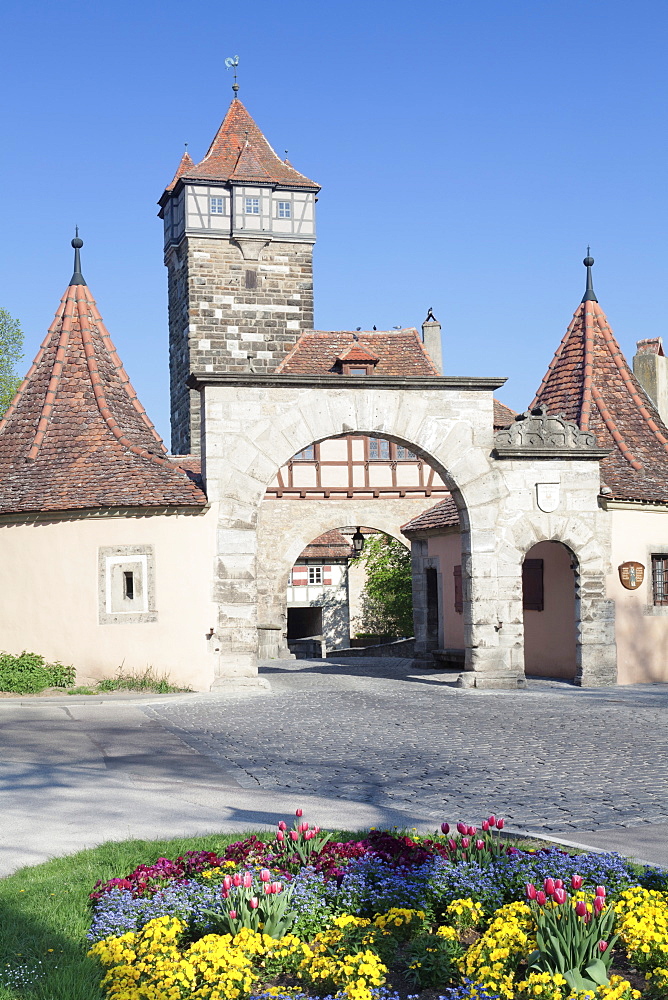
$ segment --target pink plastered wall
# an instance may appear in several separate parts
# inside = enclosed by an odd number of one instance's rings
[[[454,570],[455,565],[461,565],[461,540],[458,531],[428,537],[428,556],[438,559],[439,586],[441,597],[441,607],[439,645],[443,648],[464,649],[464,634],[463,613],[455,611]]]
[[[543,560],[544,611],[524,610],[524,630],[525,674],[530,675],[574,679],[576,669],[575,577],[571,565],[572,555],[562,543],[546,541],[533,546],[526,554],[526,558]]]

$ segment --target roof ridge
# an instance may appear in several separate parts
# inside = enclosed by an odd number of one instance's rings
[[[64,364],[71,331],[74,312],[74,304],[77,300],[78,289],[85,287],[81,285],[73,286],[69,285],[68,292],[75,288],[75,295],[66,295],[64,312],[62,318],[62,325],[54,363],[38,421],[32,444],[28,452],[27,459],[33,461],[37,458],[48,428]]]

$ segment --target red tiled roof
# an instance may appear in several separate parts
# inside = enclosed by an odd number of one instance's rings
[[[350,543],[340,531],[334,529],[323,534],[312,541],[300,554],[297,561],[304,559],[347,559],[351,557],[353,551]]]
[[[374,372],[379,375],[400,377],[413,376],[439,376],[440,374],[425,349],[416,329],[409,328],[396,331],[354,332],[307,332],[302,334],[293,349],[283,360],[276,370],[277,374],[326,374],[340,372],[340,362],[346,350],[350,350],[357,344],[358,349],[370,352],[379,359]],[[345,361],[357,360],[346,355]]]
[[[372,353],[356,341],[347,349],[342,352],[337,360],[348,362],[369,362],[374,363],[379,360],[378,355]]]
[[[495,430],[508,428],[515,422],[516,412],[498,400],[494,398],[493,403],[494,414],[493,418]]]
[[[668,431],[655,406],[630,370],[603,311],[588,286],[588,292],[578,307],[531,406],[544,405],[550,413],[562,415],[578,424],[581,430],[594,432],[601,447],[611,448],[611,452],[601,463],[602,479],[612,492],[613,499],[668,503]]]
[[[187,151],[185,151],[173,178],[169,185],[167,186],[166,191],[172,191],[180,177],[188,170],[192,168],[194,164],[192,159]]]
[[[87,286],[77,274],[63,296],[56,316],[29,372],[0,425],[0,513],[55,511],[106,507],[203,506],[207,497],[183,468],[186,458],[170,459],[161,440],[135,394]]]
[[[294,187],[318,191],[319,185],[295,170],[288,161],[280,159],[241,102],[235,97],[207,153],[201,162],[176,175],[191,180],[233,181]]]
[[[407,535],[414,532],[453,527],[459,526],[459,518],[454,499],[450,495],[402,526],[400,530]]]

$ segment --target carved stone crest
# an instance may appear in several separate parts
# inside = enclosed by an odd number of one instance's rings
[[[645,568],[643,564],[635,561],[628,561],[621,564],[618,568],[621,583],[627,590],[635,590],[643,583]]]
[[[498,457],[505,458],[539,457],[550,458],[565,457],[583,459],[599,459],[608,454],[608,449],[600,449],[594,433],[581,431],[576,424],[559,415],[548,414],[544,407],[539,406],[516,416],[515,421],[510,427],[496,432],[494,440],[494,449]]]
[[[536,483],[536,498],[539,509],[548,513],[555,511],[559,505],[560,495],[560,482],[544,482],[542,483]]]

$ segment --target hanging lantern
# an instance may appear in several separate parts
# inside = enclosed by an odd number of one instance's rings
[[[362,534],[359,525],[356,531],[352,537],[353,558],[356,558],[360,556],[364,547],[365,542],[363,534]]]

